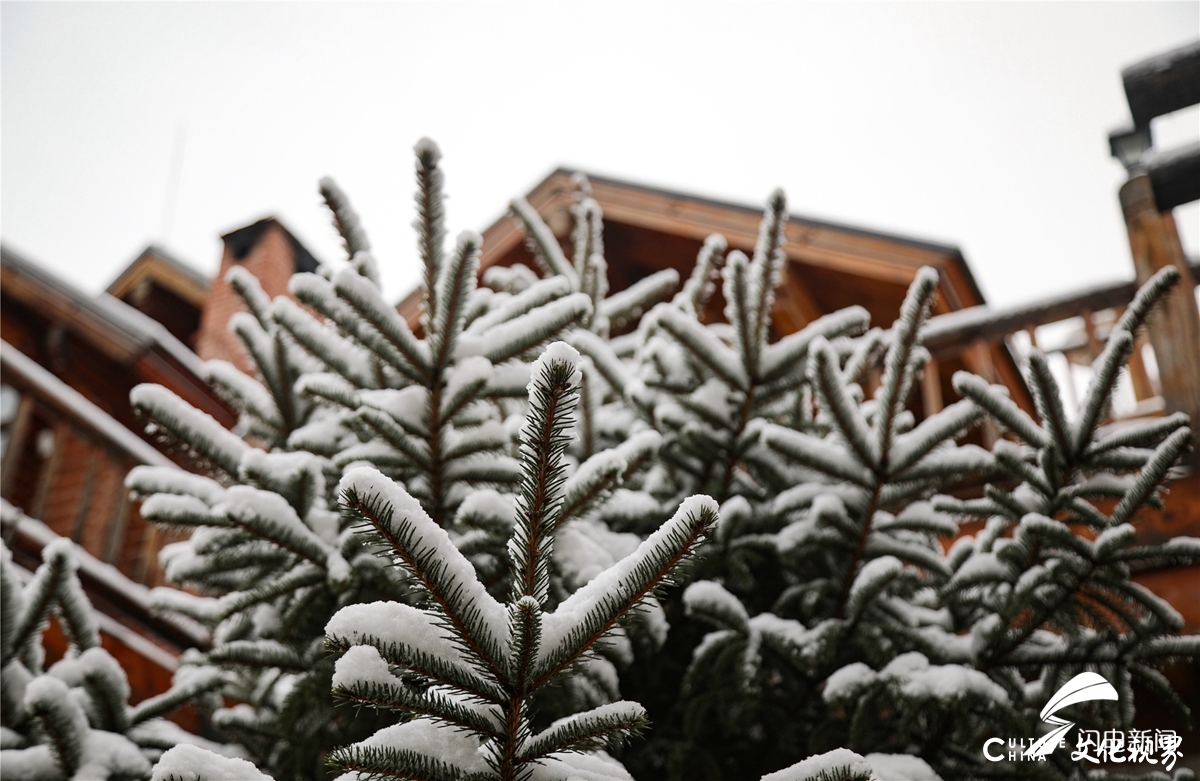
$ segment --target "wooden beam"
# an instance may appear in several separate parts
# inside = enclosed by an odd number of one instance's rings
[[[1200,102],[1200,40],[1126,67],[1122,72],[1124,87],[1134,122],[1139,127],[1146,127],[1153,118]]]
[[[1165,406],[1168,412],[1182,411],[1190,415],[1194,432],[1200,432],[1200,334],[1200,312],[1191,285],[1181,284],[1167,293],[1148,319],[1148,334],[1156,356]],[[1170,212],[1163,213],[1157,208],[1149,176],[1137,173],[1120,188],[1119,196],[1127,227],[1138,282],[1143,283],[1163,267],[1174,266],[1186,278],[1189,273],[1174,218]],[[1193,452],[1193,460],[1200,464],[1200,450]]]
[[[1200,142],[1180,148],[1150,155],[1143,163],[1151,182],[1156,206],[1160,212],[1166,212],[1177,206],[1200,199]]]
[[[995,310],[987,306],[978,306],[930,318],[923,333],[925,347],[938,355],[956,351],[964,344],[976,338],[982,338],[993,341],[1020,330],[1077,316],[1084,311],[1098,311],[1109,308],[1122,307],[1130,302],[1138,289],[1138,281],[1100,284],[1077,292],[1045,299],[1005,309]],[[1189,291],[1200,279],[1200,263],[1189,261],[1183,265],[1184,281],[1180,288]]]

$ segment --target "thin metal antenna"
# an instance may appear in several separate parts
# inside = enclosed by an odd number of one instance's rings
[[[160,240],[163,245],[168,244],[173,224],[181,178],[187,133],[186,122],[180,121],[176,131],[172,160],[164,203],[160,231]]]

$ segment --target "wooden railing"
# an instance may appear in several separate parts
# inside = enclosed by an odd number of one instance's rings
[[[99,561],[110,564],[137,583],[155,585],[161,578],[157,552],[172,535],[145,523],[124,486],[125,477],[135,465],[176,466],[171,460],[41,366],[6,343],[0,341],[0,380],[21,395],[14,417],[5,426],[5,444],[0,471],[0,495],[30,517],[44,522],[54,533],[73,540]]]
[[[1091,364],[1103,349],[1109,333],[1137,291],[1136,282],[1106,284],[1016,307],[1002,309],[980,306],[930,318],[923,340],[933,356],[928,374],[937,377],[937,359],[1004,341],[1020,363],[1035,346],[1049,357],[1069,406],[1084,393],[1091,376]],[[1110,420],[1161,415],[1166,407],[1154,352],[1144,334],[1140,334],[1110,414]],[[924,407],[927,413],[941,408],[940,389],[935,382],[923,383]],[[1200,263],[1193,259],[1186,265],[1190,276],[1182,282],[1190,288],[1200,283]],[[1192,350],[1200,363],[1200,344],[1194,345],[1173,345],[1178,350]],[[976,349],[977,354],[986,355],[986,349]]]

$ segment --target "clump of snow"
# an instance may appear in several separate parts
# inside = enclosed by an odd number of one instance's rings
[[[825,773],[831,776],[836,772],[846,770],[854,774],[872,774],[873,767],[861,756],[847,749],[839,748],[826,753],[813,756],[782,770],[763,776],[761,781],[809,781]]]
[[[686,609],[690,612],[696,610],[708,613],[725,614],[736,617],[740,624],[745,624],[749,619],[746,609],[740,600],[715,581],[704,580],[695,582],[688,586],[683,595],[683,602]]]
[[[135,408],[145,411],[156,420],[171,419],[179,436],[187,442],[208,442],[226,463],[221,466],[239,463],[241,457],[250,447],[240,437],[223,427],[211,416],[191,406],[165,387],[151,384],[139,384],[130,391],[130,401]]]
[[[61,777],[61,770],[58,762],[47,745],[36,745],[28,748],[0,750],[0,777],[7,781],[39,781]]]
[[[480,749],[480,739],[474,735],[463,732],[454,727],[436,723],[426,718],[418,718],[412,721],[382,729],[362,742],[353,744],[353,747],[376,747],[410,751],[440,760],[467,773],[485,773],[489,769]]]
[[[632,777],[621,763],[602,750],[591,753],[564,753],[551,756],[534,765],[528,781],[633,781]]]
[[[658,599],[649,596],[643,603],[637,613],[638,620],[654,644],[656,648],[660,648],[665,644],[670,627],[665,611]]]
[[[611,532],[605,524],[590,520],[568,522],[555,535],[554,558],[577,586],[581,586],[618,561],[636,550],[641,541],[636,534]]]
[[[824,700],[831,703],[851,699],[877,680],[878,675],[865,664],[860,662],[855,662],[838,670],[827,679],[823,693]]]
[[[415,155],[419,158],[427,158],[430,165],[435,165],[441,160],[441,154],[439,146],[431,139],[427,137],[423,137],[414,144],[413,150]]]
[[[332,683],[333,687],[349,688],[357,683],[373,683],[385,685],[398,685],[399,681],[391,674],[389,666],[373,646],[356,645],[348,649],[336,662]]]
[[[149,761],[137,745],[123,735],[97,730],[90,730],[84,742],[82,761],[73,778],[82,781],[89,779],[128,778],[144,778],[151,772],[151,766]]]
[[[558,330],[591,310],[591,299],[584,293],[574,293],[544,305],[496,326],[484,334],[464,334],[459,338],[456,353],[457,359],[480,355],[499,362],[532,347],[542,340],[551,338]]]
[[[209,506],[215,505],[223,499],[225,490],[220,484],[208,477],[192,474],[175,467],[137,466],[126,477],[125,484],[130,490],[142,495],[161,493],[183,495],[195,497]]]
[[[569,378],[568,383],[570,387],[577,387],[582,379],[582,372],[578,369],[582,359],[577,350],[565,342],[559,341],[549,344],[530,368],[530,401],[534,403],[533,386],[546,384],[551,364],[564,363],[574,369]]]
[[[350,605],[342,608],[330,619],[325,628],[326,634],[355,644],[364,643],[373,638],[382,644],[401,644],[432,656],[447,659],[458,659],[460,655],[449,632],[428,612],[403,603],[378,601],[373,603]]]
[[[350,470],[344,475],[339,485],[339,494],[353,491],[363,497],[376,496],[391,507],[393,525],[407,520],[411,526],[416,549],[433,549],[446,574],[461,590],[461,596],[471,603],[496,639],[504,641],[508,634],[507,610],[479,582],[473,566],[452,542],[445,530],[432,521],[417,500],[376,469],[361,467]]]
[[[494,371],[492,363],[482,356],[473,356],[457,362],[449,374],[445,394],[445,398],[452,398],[464,388],[477,383],[487,384],[493,377]]]
[[[203,778],[207,781],[273,781],[270,777],[257,769],[251,762],[238,758],[226,757],[196,746],[185,744],[176,746],[164,753],[155,766],[151,781],[167,781],[171,779],[186,781]]]
[[[906,754],[893,754],[871,753],[864,758],[881,781],[942,781],[941,777],[921,758]]]
[[[358,397],[363,404],[385,412],[398,422],[407,430],[422,432],[427,430],[428,426],[427,418],[428,412],[429,392],[425,387],[413,385],[400,390],[388,389],[358,391]]]
[[[282,542],[289,548],[323,563],[329,552],[329,546],[299,519],[294,509],[278,494],[246,486],[234,486],[227,490],[225,501],[215,509],[225,513],[231,520],[273,540]]]
[[[456,522],[461,524],[478,525],[484,524],[505,527],[511,527],[515,519],[516,508],[513,495],[500,493],[492,489],[481,489],[470,493],[461,503],[456,514]]]

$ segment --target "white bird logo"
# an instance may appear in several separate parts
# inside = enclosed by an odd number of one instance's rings
[[[1076,723],[1052,715],[1063,708],[1076,703],[1100,700],[1116,701],[1119,697],[1117,691],[1106,679],[1094,672],[1084,672],[1077,675],[1060,688],[1042,710],[1040,716],[1043,721],[1057,726],[1027,749],[1024,753],[1025,757],[1034,759],[1048,756],[1058,744],[1060,738],[1068,732]]]

